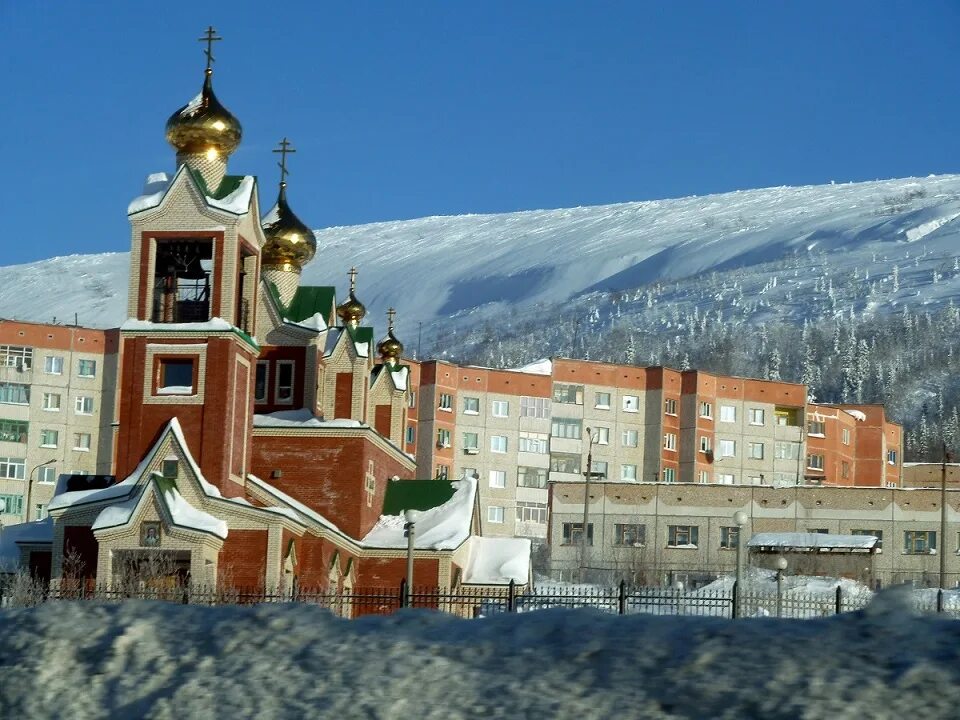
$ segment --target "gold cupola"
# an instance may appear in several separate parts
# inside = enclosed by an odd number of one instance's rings
[[[392,307],[387,311],[388,323],[388,331],[386,336],[378,343],[377,348],[382,360],[383,364],[392,366],[398,364],[403,352],[404,346],[394,335],[394,320],[396,312]]]
[[[350,281],[349,297],[337,307],[337,314],[343,324],[352,328],[357,328],[365,316],[366,312],[365,306],[356,298],[355,291],[355,283],[357,272],[356,268],[352,267],[349,273]]]
[[[261,250],[262,269],[300,273],[303,266],[313,258],[316,252],[317,241],[314,234],[293,212],[287,203],[285,178],[288,172],[286,168],[286,155],[296,151],[289,147],[289,142],[285,137],[280,144],[280,149],[273,151],[282,153],[280,187],[277,202],[263,219],[262,225],[266,241]]]

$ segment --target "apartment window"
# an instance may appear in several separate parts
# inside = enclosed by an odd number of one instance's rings
[[[639,408],[639,397],[632,395],[624,395],[622,399],[622,409],[626,412],[638,412]]]
[[[712,453],[712,438],[709,436],[700,436],[699,441],[699,448],[700,452],[707,453]]]
[[[37,503],[39,504],[35,504],[35,518],[38,520],[44,520],[47,516],[47,504]]]
[[[720,457],[735,457],[736,453],[736,441],[725,439],[721,439],[719,442],[719,453]]]
[[[699,526],[677,525],[670,525],[668,531],[668,547],[683,548],[693,548],[697,547]]]
[[[489,470],[489,488],[501,489],[505,488],[506,472],[501,470]]]
[[[735,406],[720,405],[720,422],[727,422],[731,423],[736,422],[736,410]]]
[[[465,450],[478,450],[479,446],[478,441],[478,433],[472,432],[467,432],[463,434],[463,446]]]
[[[642,547],[645,543],[645,524],[618,524],[614,524],[614,533],[613,546]]]
[[[28,405],[30,400],[30,386],[26,384],[5,382],[0,382],[0,403],[7,404]]]
[[[26,462],[25,458],[18,458],[0,457],[0,478],[7,479],[25,479],[25,474]]]
[[[441,393],[439,398],[439,402],[438,409],[446,411],[452,411],[453,406],[452,399],[451,395],[447,393]]]
[[[194,369],[194,360],[190,358],[166,358],[159,361],[159,374],[156,393],[164,395],[189,395],[194,393],[193,383]]]
[[[622,431],[622,446],[627,447],[638,447],[638,431],[626,429]]]
[[[463,414],[474,415],[479,415],[479,397],[463,397]]]
[[[416,407],[416,391],[410,390],[407,395],[408,403],[408,408],[412,409]]]
[[[848,479],[850,474],[850,465],[848,461],[841,461],[841,469],[840,474],[842,479]]]
[[[739,527],[735,526],[722,526],[720,534],[720,548],[727,549],[736,549],[738,544],[739,536]]]
[[[80,359],[78,362],[78,375],[81,377],[91,378],[96,376],[96,360]]]
[[[32,367],[33,349],[29,347],[10,345],[0,345],[0,366],[9,367],[14,367],[21,370],[29,369]]]
[[[595,433],[595,438],[594,442],[599,445],[609,445],[609,427],[598,427],[593,429]]]
[[[887,454],[887,460],[888,464],[893,465],[897,463],[897,450],[889,450]]]
[[[546,524],[547,520],[547,505],[544,503],[522,502],[517,502],[516,511],[516,518],[518,522],[532,523],[537,524]]]
[[[665,467],[662,472],[662,476],[663,482],[672,483],[676,481],[676,470],[671,467]]]
[[[698,478],[699,482],[704,484],[710,482],[710,475],[709,471],[704,470],[700,470],[698,474]]]
[[[878,539],[875,548],[877,552],[882,551],[882,543],[883,535],[882,530],[868,529],[852,529],[850,534],[858,536],[873,536]]]
[[[811,534],[829,534],[829,528],[807,528],[807,532]]]
[[[51,393],[43,393],[43,409],[50,411],[59,411],[61,408],[61,397],[59,394]]]
[[[623,464],[621,467],[621,479],[627,481],[637,481],[637,464]]]
[[[415,441],[415,427],[409,424],[406,429],[406,435],[405,440],[407,444],[413,444]]]
[[[548,454],[548,440],[546,434],[521,432],[518,441],[518,451],[536,454]]]
[[[89,451],[91,446],[91,434],[87,433],[74,433],[74,444],[73,449],[79,451]]]
[[[765,413],[764,409],[756,408],[752,408],[749,410],[750,424],[753,425],[757,425],[761,426],[764,425],[765,419]]]
[[[439,428],[437,432],[437,443],[438,447],[442,448],[446,448],[450,447],[451,437],[451,431],[448,429]]]
[[[89,415],[93,413],[93,398],[88,396],[78,396],[75,400],[75,413],[80,414]]]
[[[507,418],[509,415],[509,401],[502,401],[496,400],[492,401],[491,408],[493,417],[502,418]]]
[[[442,464],[438,464],[436,468],[436,472],[435,477],[439,480],[447,480],[449,473],[449,466]]]
[[[904,531],[904,554],[930,554],[936,551],[937,532],[933,531]]]
[[[611,394],[608,392],[595,392],[595,408],[600,409],[610,409],[611,405]]]
[[[41,466],[38,471],[38,482],[44,484],[50,484],[55,483],[57,477],[55,465],[47,465],[45,466]]]
[[[530,417],[543,419],[549,417],[550,413],[550,400],[547,398],[533,397],[521,397],[520,406],[520,413],[521,417]]]
[[[258,403],[266,403],[268,399],[269,363],[266,361],[258,361],[256,366],[255,375],[255,389],[254,400]]]
[[[720,484],[731,485],[735,484],[735,475],[731,473],[718,473],[716,477],[717,477],[717,483]]]
[[[752,475],[748,477],[749,484],[753,485],[758,486],[763,484],[764,476],[762,475]]]
[[[583,397],[584,389],[583,385],[555,383],[553,389],[553,401],[558,403],[569,404],[583,405]]]
[[[565,418],[553,418],[551,426],[551,433],[553,437],[569,439],[581,439],[582,435],[582,423],[580,420]]]
[[[562,545],[581,545],[583,537],[583,523],[562,523]],[[593,546],[593,523],[588,523],[586,537],[587,545]]]
[[[23,495],[0,494],[0,507],[4,508],[0,510],[0,514],[15,515],[19,516],[23,514]]]
[[[851,434],[849,428],[842,428],[841,435],[841,440],[844,445],[850,445],[851,439]]]
[[[712,419],[712,403],[706,402],[701,402],[699,406],[699,414],[701,418]]]
[[[800,445],[798,443],[786,442],[775,442],[775,459],[797,460],[799,456]]]
[[[6,420],[0,419],[0,441],[19,443],[26,443],[28,435],[28,422],[15,420]]]
[[[807,460],[807,466],[809,469],[822,470],[824,469],[824,456],[819,454],[809,454]]]
[[[676,450],[677,442],[677,438],[676,434],[672,433],[664,433],[664,441],[663,445],[664,449],[674,451]]]
[[[748,442],[748,454],[749,458],[762,460],[764,457],[764,444],[756,442]]]
[[[293,402],[294,388],[294,375],[295,361],[280,360],[276,362],[276,370],[275,403],[289,404]]]
[[[825,436],[825,422],[818,420],[811,420],[808,424],[808,435],[821,437]]]
[[[665,414],[670,415],[677,415],[677,403],[676,399],[668,398],[670,399],[665,399],[665,406],[664,410]]]
[[[491,506],[488,507],[487,519],[491,524],[502,524],[504,521],[504,508],[501,506]]]
[[[604,479],[607,477],[608,467],[608,462],[604,461],[594,460],[591,465],[590,471],[593,473],[597,473],[600,475],[600,479]]]
[[[547,487],[547,469],[532,467],[522,466],[518,468],[517,483],[518,487],[522,487],[543,489]]]
[[[551,454],[551,461],[550,470],[556,472],[579,474],[581,471],[581,457],[579,454],[557,453]]]
[[[61,375],[63,371],[63,356],[46,356],[44,359],[44,371],[46,374],[57,375]]]
[[[508,444],[506,436],[501,436],[495,435],[490,438],[491,441],[490,446],[493,453],[506,453]]]
[[[47,429],[41,429],[40,446],[47,448],[56,448],[58,445],[58,436],[59,434],[57,430]]]

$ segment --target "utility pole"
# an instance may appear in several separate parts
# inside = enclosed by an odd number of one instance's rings
[[[602,479],[606,474],[592,471],[592,446],[594,441],[594,437],[590,428],[586,428],[589,440],[587,462],[587,470],[583,474],[585,479],[584,490],[584,509],[582,530],[581,537],[581,551],[580,556],[579,579],[580,583],[584,583],[586,578],[587,560],[588,532],[589,522],[590,482],[593,477]]]
[[[940,507],[941,511],[940,526],[940,546],[938,550],[939,556],[939,587],[946,590],[946,560],[948,544],[947,543],[947,496],[946,492],[947,482],[947,466],[951,459],[950,453],[947,450],[946,443],[943,443],[941,473],[941,490]]]

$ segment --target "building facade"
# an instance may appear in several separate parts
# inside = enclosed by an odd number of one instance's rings
[[[112,463],[114,406],[116,399],[119,333],[80,327],[20,322],[0,319],[0,503],[0,526],[44,518],[59,473],[88,474],[109,473]]]

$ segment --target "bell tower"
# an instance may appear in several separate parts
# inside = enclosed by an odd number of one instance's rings
[[[261,247],[265,241],[259,220],[258,196],[255,177],[227,174],[227,161],[241,140],[241,124],[215,97],[212,84],[213,42],[220,40],[211,26],[204,37],[206,61],[204,81],[200,93],[171,116],[166,125],[166,137],[176,152],[176,172],[150,175],[143,193],[128,206],[131,225],[131,267],[127,321],[121,326],[122,358],[116,474],[124,477],[137,466],[171,418],[178,418],[186,440],[206,479],[228,495],[240,495],[249,464],[253,405],[253,374],[260,349],[254,339]]]

